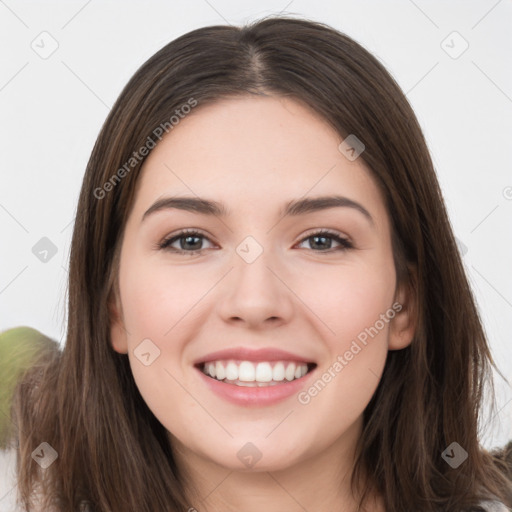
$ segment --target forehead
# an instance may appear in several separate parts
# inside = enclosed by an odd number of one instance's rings
[[[230,210],[239,213],[257,208],[282,208],[283,202],[305,196],[318,196],[336,193],[367,204],[377,216],[385,215],[383,200],[374,179],[361,158],[351,161],[338,149],[343,139],[326,121],[307,106],[289,98],[245,96],[221,100],[209,105],[197,107],[180,121],[153,149],[144,163],[139,181],[135,209],[139,211],[164,195],[193,195],[212,198],[227,204]]]

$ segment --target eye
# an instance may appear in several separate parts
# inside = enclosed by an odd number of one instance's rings
[[[325,252],[344,251],[353,248],[353,244],[347,239],[340,235],[339,233],[328,230],[320,230],[309,235],[301,240],[303,244],[306,241],[310,241],[310,246],[322,249],[328,249],[326,250],[316,250],[313,252]],[[335,240],[340,246],[340,247],[332,249],[332,240]]]
[[[177,234],[169,238],[163,240],[158,246],[161,249],[183,254],[188,254],[192,255],[200,253],[205,248],[201,248],[202,240],[209,240],[201,232],[192,229],[188,230],[183,230]],[[173,247],[172,246],[175,242],[179,242],[179,248]]]
[[[176,253],[193,255],[201,253],[204,249],[202,246],[203,240],[209,240],[205,235],[196,230],[188,229],[180,232],[164,240],[158,244],[158,248],[164,250]],[[353,244],[347,239],[340,235],[339,233],[328,230],[320,230],[309,235],[301,240],[300,244],[308,240],[312,249],[316,252],[327,252],[342,251],[353,248]],[[339,247],[332,249],[332,240],[339,244]],[[179,248],[172,246],[179,241]]]

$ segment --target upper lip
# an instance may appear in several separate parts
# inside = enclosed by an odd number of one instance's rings
[[[236,347],[213,352],[199,358],[194,363],[194,365],[202,364],[210,361],[227,360],[238,360],[258,362],[261,361],[295,361],[305,363],[313,363],[312,359],[279,349],[271,348],[267,348],[255,349],[243,347]]]

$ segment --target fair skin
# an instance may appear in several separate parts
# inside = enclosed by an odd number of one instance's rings
[[[357,506],[349,486],[356,442],[361,433],[363,411],[377,388],[388,350],[400,350],[410,343],[414,332],[408,293],[397,285],[391,243],[390,221],[382,195],[361,158],[351,161],[337,149],[343,138],[312,111],[292,99],[244,96],[197,108],[169,133],[146,158],[123,236],[119,271],[120,297],[111,307],[112,320],[111,339],[115,351],[128,353],[134,379],[149,408],[168,431],[178,465],[186,472],[200,499],[191,498],[191,507],[211,511],[353,511]],[[300,391],[308,390],[366,328],[371,327],[397,301],[403,308],[306,404],[299,402],[297,393],[271,404],[236,404],[213,392],[193,363],[210,352],[237,347],[281,349],[303,357],[317,366],[302,378]],[[229,213],[224,217],[167,207],[142,216],[159,198],[179,196],[201,197],[222,203]],[[279,213],[288,201],[337,194],[360,204],[372,218],[351,206],[335,207],[283,217]],[[147,338],[161,353],[150,365],[143,365],[133,352]],[[236,249],[250,235],[264,251],[249,264]],[[250,441],[262,456],[251,468],[236,454]],[[156,245],[184,229],[199,230],[200,238],[178,238],[165,250]],[[353,248],[342,250],[335,238],[311,237],[325,228],[351,241]],[[382,501],[377,498],[368,510],[383,511]],[[180,254],[171,250],[198,250],[199,254]]]

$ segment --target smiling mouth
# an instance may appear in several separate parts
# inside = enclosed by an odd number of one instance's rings
[[[263,361],[259,362],[228,360],[219,360],[202,363],[197,366],[205,375],[215,380],[228,384],[245,387],[266,387],[270,386],[283,385],[303,377],[309,373],[316,367],[316,363],[308,363],[289,361]]]

